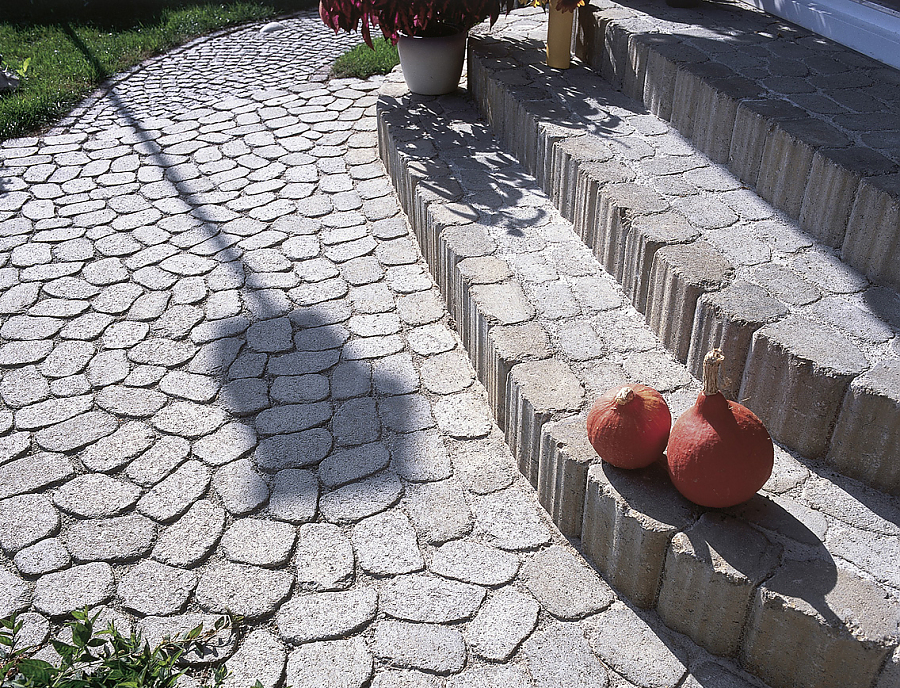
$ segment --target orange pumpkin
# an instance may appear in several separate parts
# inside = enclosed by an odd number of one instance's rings
[[[617,467],[630,469],[643,468],[662,458],[671,426],[671,413],[661,394],[651,387],[637,384],[622,386],[609,390],[596,400],[587,417],[588,440],[603,460]]]

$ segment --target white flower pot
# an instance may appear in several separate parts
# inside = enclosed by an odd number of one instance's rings
[[[456,89],[460,80],[465,58],[467,30],[454,35],[443,37],[432,37],[400,36],[398,44],[399,57],[403,76],[411,92],[423,95],[438,95],[450,93]]]

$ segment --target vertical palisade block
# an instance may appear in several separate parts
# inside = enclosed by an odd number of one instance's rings
[[[585,416],[575,416],[560,421],[550,422],[543,426],[539,463],[537,491],[539,500],[564,535],[570,538],[581,538],[583,511],[588,469],[594,463],[599,462],[600,458],[588,441]]]
[[[900,173],[863,179],[860,183],[848,224],[847,233],[841,248],[842,259],[864,273],[874,281],[900,290],[900,263],[897,259],[897,250],[900,243]]]
[[[596,219],[591,241],[587,243],[606,270],[619,279],[624,269],[625,244],[630,225],[638,217],[662,212],[668,209],[669,204],[662,196],[650,188],[643,185],[631,183],[607,185],[600,193]]]
[[[737,107],[734,126],[728,159],[728,165],[731,171],[742,180],[753,187],[759,178],[761,162],[767,139],[778,120],[800,119],[807,117],[806,112],[783,100],[750,100],[741,102]]]

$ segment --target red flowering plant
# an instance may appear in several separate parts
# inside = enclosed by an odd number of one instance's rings
[[[319,13],[325,24],[337,32],[342,30],[348,32],[360,30],[367,45],[372,46],[370,26],[378,27],[385,38],[396,44],[400,34],[414,36],[440,36],[467,30],[489,17],[492,26],[502,12],[509,12],[516,4],[516,0],[320,0]],[[560,2],[570,2],[573,0],[560,0]]]

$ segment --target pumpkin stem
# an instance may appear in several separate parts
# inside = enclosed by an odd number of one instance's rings
[[[628,387],[624,387],[616,393],[615,398],[614,398],[617,406],[623,406],[629,403],[634,397],[634,392],[632,388]]]
[[[707,396],[712,396],[719,392],[717,380],[719,367],[725,358],[721,350],[716,348],[707,353],[703,361],[703,394]]]

